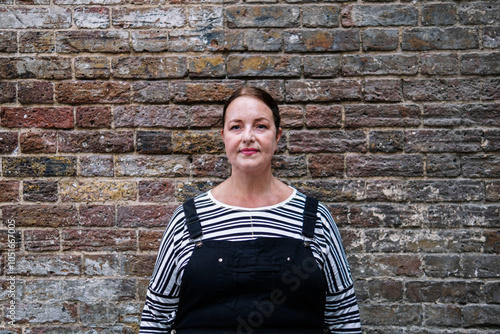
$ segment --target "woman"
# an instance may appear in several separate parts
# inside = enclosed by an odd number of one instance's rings
[[[332,217],[324,205],[281,182],[271,174],[271,161],[282,133],[278,106],[271,96],[263,90],[249,87],[237,89],[224,105],[222,136],[228,158],[231,164],[231,176],[217,187],[185,203],[175,211],[162,240],[155,269],[151,280],[141,321],[140,334],[161,333],[197,334],[210,333],[285,333],[290,334],[361,333],[359,313],[351,277],[339,234]]]

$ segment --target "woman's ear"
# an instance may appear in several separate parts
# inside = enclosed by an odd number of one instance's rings
[[[280,137],[281,139],[282,133],[282,129],[280,126],[277,131],[276,137],[276,141],[278,144]]]

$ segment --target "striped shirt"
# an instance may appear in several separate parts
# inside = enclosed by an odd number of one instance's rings
[[[203,231],[203,240],[243,241],[258,238],[278,238],[287,237],[303,240],[302,230],[305,195],[294,189],[292,195],[283,202],[272,206],[257,208],[244,208],[227,205],[215,200],[210,191],[195,198],[196,207]],[[186,226],[183,208],[179,206],[175,211],[161,241],[157,260],[148,290],[141,321],[140,334],[150,334],[169,333],[175,318],[179,300],[179,294],[183,273],[195,246],[193,241],[189,239],[189,234]],[[318,207],[315,235],[311,245],[312,252],[325,277],[327,284],[325,312],[325,321],[331,333],[361,333],[361,328],[358,305],[355,296],[352,279],[339,232],[328,210],[321,202]]]

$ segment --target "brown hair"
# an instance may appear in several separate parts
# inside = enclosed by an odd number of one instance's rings
[[[225,121],[226,111],[231,102],[233,102],[237,97],[247,96],[252,97],[258,100],[263,102],[272,112],[275,125],[277,132],[280,126],[280,117],[279,108],[276,102],[272,96],[268,93],[262,89],[254,87],[241,87],[234,91],[232,95],[226,100],[223,110],[222,120],[225,125]]]

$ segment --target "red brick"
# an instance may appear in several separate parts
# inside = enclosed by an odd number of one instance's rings
[[[19,186],[20,182],[18,181],[0,181],[0,202],[18,202],[19,200]]]
[[[15,128],[16,127],[26,128],[31,127],[68,129],[73,128],[73,108],[67,107],[28,107],[24,108],[18,107],[3,107],[1,111],[1,125],[5,127]]]
[[[144,202],[170,202],[175,201],[175,183],[171,180],[146,180],[142,181],[139,181],[138,189],[139,193],[139,201]]]
[[[359,127],[416,127],[420,125],[420,108],[416,105],[399,105],[395,104],[387,105],[368,105],[361,104],[357,105],[345,105],[345,123],[346,127],[354,128]]]
[[[60,249],[59,231],[54,229],[42,229],[38,230],[27,230],[24,232],[25,240],[25,245],[26,251],[33,252],[42,252],[59,251]]]
[[[280,106],[280,114],[281,118],[280,125],[283,128],[301,128],[304,123],[304,112],[303,107],[299,106],[292,106],[287,105],[283,106]]]
[[[318,155],[313,155],[308,158],[308,168],[313,178],[324,177],[342,177],[344,174],[344,157],[341,155],[322,154]]]
[[[156,257],[155,255],[130,254],[126,254],[124,258],[123,263],[123,269],[124,273],[127,277],[130,276],[143,276],[149,278],[152,274],[154,269]]]
[[[95,81],[64,81],[62,82],[56,83],[56,99],[58,103],[77,104],[90,104],[109,103],[113,104],[120,103],[129,103],[130,84],[125,82]]]
[[[174,102],[221,102],[226,100],[232,93],[235,90],[243,85],[243,81],[230,80],[225,81],[195,82],[187,81],[174,81],[171,85],[171,92]]]
[[[15,220],[18,227],[61,227],[74,226],[78,225],[78,216],[76,207],[73,205],[10,205],[2,207],[4,224],[9,220]]]
[[[20,147],[22,153],[55,153],[57,149],[57,133],[53,131],[41,131],[39,132],[24,132],[20,134]]]
[[[133,151],[134,147],[134,142],[133,133],[130,131],[113,132],[109,131],[73,131],[69,132],[64,132],[59,134],[59,152],[81,152],[104,153],[124,153]]]
[[[400,102],[402,99],[402,85],[400,80],[388,79],[385,80],[382,79],[378,80],[366,80],[364,92],[365,96],[365,101],[372,102]]]
[[[80,205],[79,210],[80,221],[80,225],[87,227],[110,227],[115,225],[115,207],[111,205]]]
[[[53,103],[54,88],[52,83],[44,81],[28,81],[26,82],[20,82],[18,86],[18,101],[23,104]]]
[[[90,252],[101,251],[132,251],[137,249],[137,232],[128,230],[108,229],[91,230],[89,229],[70,229],[62,231],[62,238],[61,245],[63,251],[86,251]]]
[[[189,109],[189,113],[191,121],[190,120],[190,125],[194,127],[222,127],[222,106],[202,105],[194,106]]]
[[[16,102],[16,82],[2,81],[0,83],[0,103],[12,103]]]
[[[159,250],[160,242],[164,233],[164,231],[158,231],[140,230],[139,233],[139,250],[142,251],[155,251]]]
[[[197,155],[192,157],[191,169],[193,177],[215,177],[223,179],[229,177],[230,166],[226,156]]]
[[[306,108],[306,126],[309,128],[323,128],[340,127],[342,124],[342,108],[339,106],[313,105],[308,105]]]
[[[122,227],[166,227],[170,219],[173,212],[177,206],[165,205],[133,205],[128,206],[119,206],[117,209],[117,226]]]
[[[107,128],[111,127],[112,118],[111,111],[111,107],[95,106],[91,107],[76,107],[76,127],[95,128],[99,128],[103,127]]]
[[[18,136],[17,132],[11,131],[13,132],[7,131],[0,131],[0,154],[8,154],[13,152],[18,146]]]

